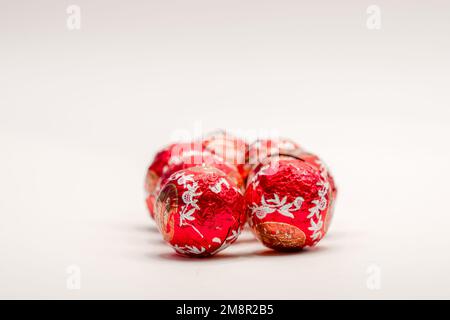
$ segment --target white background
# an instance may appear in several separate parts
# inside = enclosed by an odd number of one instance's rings
[[[380,1],[382,30],[368,30],[366,8],[373,3],[362,1],[215,1],[11,1],[1,0],[0,17],[0,298],[154,298],[167,299],[242,298],[253,299],[354,298],[450,298],[450,218],[448,209],[450,112],[450,3],[446,1]],[[235,245],[211,259],[186,259],[175,256],[171,248],[165,245],[147,214],[144,202],[143,177],[154,152],[182,130],[194,134],[199,127],[205,131],[218,128],[244,133],[276,131],[320,155],[333,171],[340,192],[334,219],[330,232],[317,248],[297,254],[278,254],[263,247],[246,232]],[[68,31],[66,7],[72,3],[82,7],[81,31]],[[68,290],[66,268],[73,264],[81,269],[81,290]],[[376,291],[367,286],[370,266],[381,271],[381,287]]]

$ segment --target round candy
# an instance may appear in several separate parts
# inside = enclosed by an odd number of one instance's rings
[[[158,227],[164,238],[174,249],[179,254],[189,256],[203,257],[212,255],[224,249],[235,241],[240,233],[245,222],[245,213],[243,205],[243,197],[240,190],[226,174],[217,168],[200,166],[184,169],[171,175],[162,187],[157,199],[155,209],[155,217]]]
[[[255,172],[249,181],[245,195],[245,206],[250,226],[260,241],[268,247],[279,251],[301,249],[307,246],[314,246],[322,239],[326,232],[325,227],[325,222],[329,209],[329,203],[331,195],[330,183],[317,167],[301,159],[289,156],[275,156],[266,159],[255,168]]]
[[[246,179],[249,169],[247,162],[248,144],[243,140],[228,134],[222,130],[215,133],[210,134],[203,140],[203,144],[204,148],[214,154],[219,156],[227,162],[237,167],[244,181]]]
[[[156,193],[160,178],[169,168],[169,166],[177,162],[180,157],[193,152],[201,152],[203,148],[202,144],[198,142],[193,142],[191,143],[175,143],[168,146],[158,152],[155,156],[153,161],[147,171],[145,181],[146,201],[147,207],[152,218],[154,218],[154,206],[156,198]]]

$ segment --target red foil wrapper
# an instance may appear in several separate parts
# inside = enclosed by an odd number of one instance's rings
[[[224,131],[218,131],[207,136],[203,141],[203,147],[209,151],[213,154],[217,155],[222,158],[226,162],[236,166],[244,181],[246,179],[250,168],[248,165],[247,157],[248,153],[248,144],[243,140],[228,134]]]
[[[245,213],[243,205],[243,197],[240,190],[232,180],[222,171],[212,167],[199,166],[181,170],[171,175],[162,187],[157,199],[155,209],[155,217],[158,227],[164,238],[174,249],[179,254],[188,256],[203,257],[212,255],[224,249],[235,241],[239,235],[245,222]]]
[[[152,218],[154,218],[154,208],[156,197],[157,188],[161,177],[169,168],[169,166],[178,162],[178,159],[186,155],[194,153],[201,153],[203,149],[203,146],[201,142],[194,142],[190,143],[175,143],[168,146],[158,152],[155,156],[153,161],[147,171],[145,181],[146,201],[147,207]]]
[[[245,195],[245,206],[250,226],[259,240],[268,247],[279,251],[301,249],[307,246],[314,246],[322,239],[326,232],[325,222],[328,214],[331,195],[331,189],[329,180],[318,167],[302,159],[289,156],[272,156],[262,161],[254,170],[248,183]]]

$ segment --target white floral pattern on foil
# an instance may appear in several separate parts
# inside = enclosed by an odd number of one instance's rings
[[[218,252],[223,250],[229,246],[235,241],[236,241],[240,234],[242,230],[239,228],[236,230],[232,230],[232,234],[226,238],[220,247],[215,250],[215,251],[211,253],[214,254]]]
[[[261,205],[254,204],[250,208],[252,211],[252,215],[256,215],[256,217],[260,219],[264,219],[267,215],[276,212],[280,213],[280,214],[290,218],[294,218],[294,212],[300,209],[302,205],[304,200],[302,197],[297,197],[292,203],[287,203],[287,195],[282,199],[275,193],[273,199],[266,200],[263,194],[261,201]]]
[[[222,190],[222,185],[226,186],[229,190],[230,186],[228,182],[225,178],[221,178],[214,186],[210,186],[209,189],[213,192],[217,194],[221,192]]]
[[[188,221],[194,221],[195,219],[194,215],[195,211],[200,209],[197,203],[198,201],[197,197],[203,193],[196,191],[199,187],[197,182],[193,178],[193,174],[187,175],[183,172],[178,172],[171,177],[170,180],[176,180],[179,186],[183,186],[186,190],[182,195],[182,199],[185,204],[181,207],[180,214],[180,226],[189,226],[195,231],[203,238],[203,234],[193,225]]]
[[[327,206],[327,202],[326,195],[328,194],[330,187],[327,177],[327,171],[326,166],[319,160],[315,160],[319,167],[321,178],[317,185],[322,187],[318,192],[319,199],[313,200],[311,203],[315,205],[309,209],[310,214],[306,217],[310,220],[310,227],[308,228],[312,233],[311,238],[314,242],[313,243],[314,246],[323,236],[322,229],[324,225],[322,214],[323,210],[325,210]]]
[[[184,204],[181,208],[180,215],[180,226],[189,226],[192,228],[203,238],[203,234],[193,225],[188,222],[196,220],[194,216],[195,211],[200,209],[197,203],[198,201],[197,197],[203,193],[197,191],[199,187],[197,182],[193,179],[194,175],[191,174],[187,175],[183,172],[177,172],[169,179],[172,181],[176,181],[178,185],[182,186],[187,190],[183,193],[182,198]],[[222,243],[220,247],[210,254],[214,254],[226,248],[236,240],[242,231],[239,227],[237,230],[232,230],[231,235],[224,239],[223,244],[219,237],[214,237],[211,241],[218,243]],[[174,245],[173,247],[179,254],[195,254],[199,255],[204,253],[207,250],[203,247],[189,246],[190,245],[182,246]],[[214,192],[219,193],[222,189],[222,184],[229,188],[231,187],[226,179],[220,179],[214,186],[210,186],[210,189]],[[235,190],[240,192],[239,190],[234,188]]]

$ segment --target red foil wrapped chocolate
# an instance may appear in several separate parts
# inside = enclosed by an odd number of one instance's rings
[[[155,217],[158,227],[164,238],[174,249],[178,253],[182,255],[199,257],[210,256],[224,249],[235,241],[239,235],[245,222],[245,213],[243,205],[243,196],[237,185],[222,171],[213,167],[198,166],[181,170],[171,175],[161,189],[157,198],[155,209]]]
[[[191,143],[175,143],[168,146],[158,152],[155,156],[153,161],[147,171],[145,181],[146,201],[147,207],[152,218],[154,218],[154,208],[156,197],[157,188],[161,177],[169,168],[169,166],[177,162],[180,157],[193,152],[201,153],[203,149],[202,142],[193,142]]]
[[[279,251],[301,249],[307,246],[314,246],[322,239],[326,232],[325,223],[329,209],[331,194],[330,182],[326,176],[317,166],[299,158],[288,156],[273,156],[265,159],[255,168],[248,183],[245,195],[245,206],[250,226],[259,240],[268,247]]]

